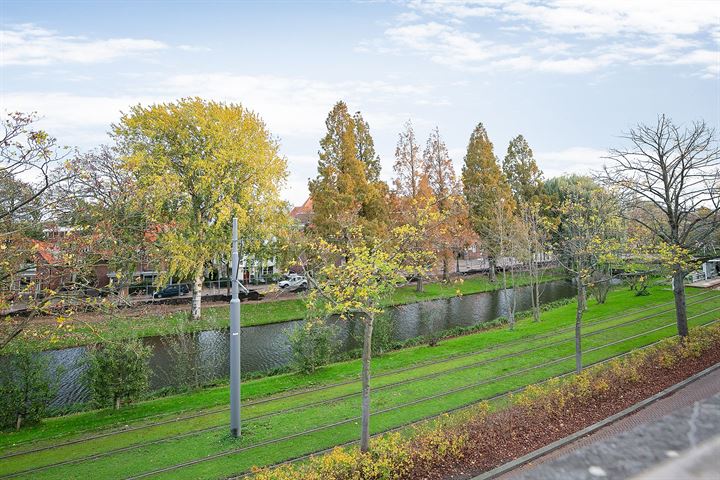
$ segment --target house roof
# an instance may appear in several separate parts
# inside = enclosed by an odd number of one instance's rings
[[[313,212],[313,202],[311,197],[308,197],[302,205],[294,207],[291,211],[290,216],[301,221],[302,217],[311,215]]]

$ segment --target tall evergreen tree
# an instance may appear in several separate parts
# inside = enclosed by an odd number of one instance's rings
[[[319,152],[318,176],[309,182],[310,195],[313,200],[313,231],[329,240],[339,240],[343,225],[348,223],[352,217],[359,217],[359,224],[370,232],[377,234],[381,232],[386,218],[386,206],[387,186],[379,180],[371,181],[368,177],[373,177],[372,164],[365,163],[358,154],[358,143],[364,147],[363,154],[366,158],[375,158],[372,140],[366,122],[362,128],[364,140],[357,142],[355,119],[350,115],[346,104],[340,100],[331,110],[326,120],[327,133],[320,142],[321,148]]]
[[[473,227],[482,242],[488,257],[491,280],[495,281],[495,271],[497,263],[498,247],[495,233],[498,227],[497,223],[502,216],[511,217],[515,204],[510,187],[493,151],[493,146],[482,123],[478,123],[471,136],[469,142],[462,172],[462,181]],[[497,205],[503,205],[503,215],[499,215],[497,211]]]
[[[518,205],[523,204],[540,203],[543,189],[542,172],[539,168],[534,158],[532,150],[523,135],[519,135],[510,141],[502,166],[503,171],[507,179],[515,200]]]
[[[370,183],[379,181],[380,169],[380,159],[375,150],[373,138],[370,133],[370,128],[368,122],[366,122],[359,111],[352,116],[355,139],[356,153],[357,157],[364,164],[367,179]]]

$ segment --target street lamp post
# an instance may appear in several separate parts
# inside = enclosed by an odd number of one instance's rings
[[[238,274],[239,266],[238,243],[238,233],[237,218],[233,218],[232,241],[232,276],[231,280],[232,288],[232,294],[230,304],[230,412],[231,433],[233,437],[240,437],[241,433],[241,391],[240,374],[241,370],[240,349],[240,316],[239,283]]]

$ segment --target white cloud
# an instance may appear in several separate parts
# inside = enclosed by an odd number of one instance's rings
[[[718,55],[720,3],[703,1],[609,0],[590,2],[578,0],[558,0],[546,2],[490,0],[416,0],[408,3],[408,12],[396,25],[385,30],[383,38],[362,42],[362,50],[398,54],[414,54],[428,58],[433,62],[464,70],[485,71],[500,69],[524,70],[565,74],[581,74],[622,65],[687,65],[695,70],[687,73],[715,77],[720,69]],[[488,28],[487,19],[491,19],[495,28]]]
[[[114,38],[97,40],[79,36],[64,36],[31,24],[23,24],[10,27],[0,31],[0,65],[45,65],[55,63],[92,63],[108,61],[122,57],[141,55],[159,51],[169,47],[162,42],[148,39]]]
[[[607,151],[599,149],[586,147],[581,147],[577,146],[557,151],[539,152],[535,152],[535,157],[546,178],[567,174],[583,174],[588,175],[600,170],[605,162],[603,157],[607,156]]]

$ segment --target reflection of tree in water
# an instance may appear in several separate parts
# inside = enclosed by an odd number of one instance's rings
[[[162,368],[170,386],[174,390],[184,390],[195,389],[211,383],[223,377],[222,367],[226,362],[227,355],[221,343],[225,335],[223,331],[212,330],[201,332],[191,332],[187,320],[181,320],[178,324],[173,335],[162,337],[162,343],[169,359]]]
[[[447,324],[448,313],[450,302],[427,302],[420,311],[419,334],[426,339],[428,345],[432,346],[436,345],[441,331],[445,329],[443,324]]]

